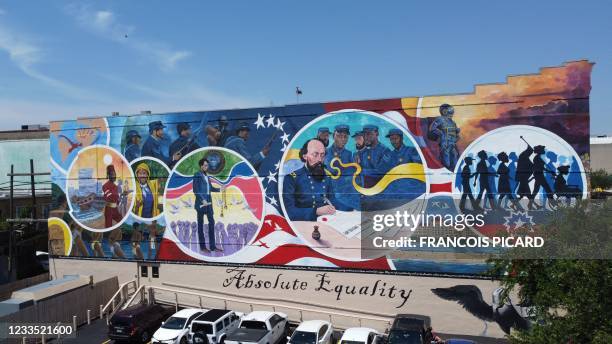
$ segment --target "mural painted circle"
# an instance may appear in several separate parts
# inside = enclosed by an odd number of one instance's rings
[[[99,145],[93,145],[80,150],[68,171],[66,185],[67,198],[72,218],[82,227],[95,232],[108,231],[117,228],[125,221],[129,214],[129,210],[133,207],[135,186],[133,173],[130,165],[121,154],[111,147]]]
[[[362,226],[364,218],[376,212],[384,212],[407,206],[413,202],[421,204],[428,189],[427,175],[424,171],[424,159],[418,145],[410,133],[399,124],[379,114],[361,110],[342,110],[321,116],[304,127],[294,137],[283,156],[279,185],[282,210],[297,235],[314,250],[333,258],[358,261],[388,254],[387,250],[370,253],[365,257],[362,251],[362,235],[369,235]],[[386,234],[393,236],[395,232]]]
[[[265,201],[263,189],[256,172],[252,165],[235,152],[221,147],[206,147],[194,151],[185,156],[172,170],[164,194],[164,216],[166,224],[165,238],[171,240],[185,253],[195,258],[210,261],[223,261],[225,257],[231,256],[240,261],[251,261],[256,247],[251,245],[263,222]],[[215,169],[210,169],[213,164]]]
[[[524,125],[512,125],[493,130],[475,140],[464,151],[456,167],[453,188],[455,198],[459,198],[459,210],[465,213],[483,213],[485,225],[478,229],[481,233],[493,235],[499,229],[510,231],[514,230],[518,224],[541,223],[545,221],[549,211],[557,207],[586,197],[586,177],[581,159],[571,145],[557,135],[545,129]]]

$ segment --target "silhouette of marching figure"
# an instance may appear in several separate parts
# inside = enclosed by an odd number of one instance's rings
[[[568,206],[571,202],[571,198],[577,198],[583,193],[580,187],[576,185],[568,185],[565,176],[569,174],[570,165],[565,165],[563,166],[559,166],[557,169],[559,173],[557,175],[555,179],[554,186],[557,197],[566,197]]]
[[[533,164],[530,158],[534,151],[532,147],[526,142],[522,136],[519,137],[528,145],[524,151],[520,153],[517,164],[516,173],[516,179],[518,183],[518,187],[517,194],[519,202],[523,197],[527,197],[529,201],[528,206],[528,210],[539,209],[543,208],[534,201],[529,183],[531,180],[530,178],[533,172]]]
[[[488,157],[487,153],[483,150],[482,150],[477,154],[480,160],[477,165],[477,169],[475,175],[475,179],[480,179],[479,180],[479,193],[476,200],[479,205],[482,198],[485,194],[490,203],[492,209],[497,209],[497,206],[495,202],[495,197],[492,191],[489,177],[490,173],[487,163]],[[483,208],[486,206],[486,200],[483,204]],[[476,180],[475,180],[473,185],[476,185]]]
[[[515,195],[518,184],[516,179],[516,175],[518,156],[515,152],[510,152],[508,155],[509,159],[509,163],[507,164],[509,171],[508,173],[510,177],[510,189],[513,195]],[[509,200],[507,197],[504,201],[504,207],[505,209],[508,205]]]
[[[500,152],[497,156],[500,162],[497,171],[497,175],[499,176],[498,185],[497,191],[499,196],[498,201],[498,207],[503,208],[502,201],[505,197],[512,202],[510,206],[514,211],[522,211],[523,209],[518,202],[514,196],[512,190],[510,182],[511,177],[509,167],[505,164],[509,162],[509,156],[504,152]]]
[[[554,207],[558,204],[553,197],[553,192],[550,186],[546,180],[545,172],[551,173],[555,177],[556,173],[546,168],[544,160],[542,159],[542,155],[545,154],[545,146],[541,145],[534,146],[535,157],[533,159],[533,176],[535,180],[534,188],[533,190],[532,199],[536,197],[539,192],[541,187],[543,188],[550,205]]]
[[[462,194],[459,207],[461,211],[465,211],[465,203],[467,198],[469,198],[472,206],[472,210],[477,211],[482,211],[482,209],[476,201],[473,195],[470,183],[471,178],[477,174],[475,173],[471,173],[470,167],[474,159],[471,157],[465,157],[464,160],[465,164],[461,172]]]

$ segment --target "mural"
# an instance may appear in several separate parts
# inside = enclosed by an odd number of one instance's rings
[[[54,254],[89,257],[308,266],[462,274],[479,274],[487,268],[483,260],[474,259],[474,252],[398,250],[367,259],[360,256],[363,212],[394,209],[419,199],[427,213],[484,215],[485,226],[467,229],[475,236],[490,236],[500,232],[511,233],[524,223],[542,224],[551,210],[587,196],[588,186],[585,173],[589,168],[589,102],[591,62],[579,61],[541,70],[539,74],[510,76],[505,83],[475,86],[474,92],[465,94],[292,105],[263,108],[111,117],[51,123],[50,155],[54,190],[54,218],[50,220],[50,238],[54,240]],[[469,264],[458,258],[469,252]]]

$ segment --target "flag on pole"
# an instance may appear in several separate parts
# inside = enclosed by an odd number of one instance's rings
[[[295,91],[296,95],[302,95],[302,91],[299,86],[296,86],[296,90]]]

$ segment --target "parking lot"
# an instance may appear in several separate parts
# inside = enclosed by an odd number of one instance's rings
[[[55,340],[49,341],[53,343],[72,344],[113,344],[116,342],[108,338],[108,327],[104,320],[97,319],[89,325],[82,326],[78,329],[76,338]],[[508,343],[505,339],[501,339],[482,337],[467,336],[437,333],[443,339],[455,338],[472,340],[480,344],[497,344]],[[335,342],[341,338],[342,332],[336,330],[334,333]],[[295,323],[290,323],[290,332],[293,332],[298,325]],[[283,337],[283,339],[277,344],[285,344],[287,339]],[[151,344],[150,340],[147,344]]]

